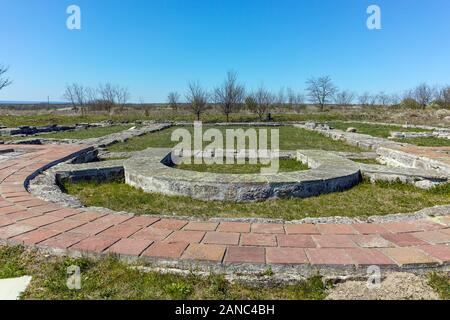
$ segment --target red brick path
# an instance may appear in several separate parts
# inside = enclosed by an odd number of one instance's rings
[[[64,208],[59,205],[41,200],[28,193],[23,182],[32,174],[51,163],[55,163],[83,150],[85,146],[60,145],[26,146],[0,146],[0,150],[13,147],[17,150],[27,150],[25,154],[0,163],[0,241],[9,243],[88,253],[115,253],[126,256],[135,256],[156,258],[207,261],[227,264],[240,263],[265,264],[307,264],[315,266],[358,266],[371,265],[392,266],[441,265],[450,262],[450,216],[406,222],[366,223],[348,225],[330,224],[285,224],[226,222],[201,222],[115,214],[105,214],[78,209]]]

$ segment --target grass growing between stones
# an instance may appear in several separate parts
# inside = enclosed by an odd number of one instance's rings
[[[30,136],[24,136],[0,137],[0,140],[14,140],[33,139],[37,138],[48,139],[85,139],[102,137],[111,134],[120,132],[128,129],[132,127],[131,125],[113,125],[115,126],[99,127],[67,131],[47,133]]]
[[[76,196],[87,206],[93,206],[104,207],[119,211],[126,211],[138,214],[164,214],[184,216],[211,217],[253,217],[276,218],[291,220],[313,217],[345,216],[350,217],[393,214],[410,212],[437,205],[450,204],[450,184],[442,185],[430,190],[423,190],[407,184],[378,182],[374,184],[365,181],[351,189],[343,192],[333,193],[305,199],[281,199],[250,203],[212,202],[196,200],[189,197],[175,196],[169,196],[153,193],[147,193],[120,182],[113,182],[101,184],[94,182],[66,183],[65,188],[69,194]]]
[[[211,274],[207,277],[202,277],[192,274],[186,276],[151,272],[143,272],[131,267],[112,256],[97,260],[82,258],[77,259],[65,257],[50,257],[19,247],[8,247],[0,246],[0,278],[15,276],[29,275],[33,277],[31,284],[22,296],[22,299],[150,299],[181,299],[204,300],[210,299],[227,300],[268,299],[266,300],[283,299],[301,300],[306,299],[325,299],[326,288],[319,275],[292,285],[269,287],[254,287],[242,284],[228,282],[223,275]],[[67,286],[67,268],[74,265],[81,268],[81,290],[70,290]]]
[[[280,150],[286,150],[309,149],[319,149],[333,151],[359,152],[363,150],[356,147],[348,145],[340,141],[335,141],[318,133],[290,126],[285,126],[281,127],[264,127],[268,129],[279,129]],[[152,133],[139,137],[135,137],[123,143],[115,144],[107,149],[111,152],[121,152],[140,151],[150,147],[170,148],[174,146],[178,143],[171,141],[171,133],[178,128],[173,127],[164,130]],[[218,128],[225,134],[225,129],[232,129],[241,128],[245,130],[252,127],[240,127],[230,126],[226,127],[220,126]],[[190,127],[184,127],[189,130],[192,135],[194,129],[191,125]],[[212,126],[203,126],[205,131]],[[204,142],[204,147],[207,146],[208,142]],[[257,129],[263,127],[255,127]]]
[[[262,165],[261,163],[255,164],[229,164],[231,165],[223,164],[215,164],[211,165],[203,164],[180,164],[175,166],[175,168],[183,170],[195,171],[200,172],[220,173],[237,174],[255,174],[260,173],[262,168],[266,167],[267,168],[270,166],[266,165]],[[279,159],[279,172],[289,172],[296,171],[307,170],[310,168],[308,166],[294,159]]]
[[[377,137],[386,138],[390,137],[390,132],[394,131],[399,132],[429,132],[429,130],[422,129],[418,128],[405,128],[401,126],[391,126],[387,125],[373,124],[358,122],[331,122],[330,125],[333,128],[345,131],[350,127],[357,128],[357,133],[366,134]]]
[[[374,165],[382,165],[375,159],[349,159],[351,160],[358,163]]]

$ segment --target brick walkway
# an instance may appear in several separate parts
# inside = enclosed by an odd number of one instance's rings
[[[0,151],[13,148],[27,152],[10,158],[4,153],[0,166],[0,241],[13,244],[22,244],[71,252],[96,254],[105,253],[115,253],[126,256],[168,260],[173,259],[216,262],[220,264],[256,264],[328,266],[355,266],[376,265],[393,267],[440,266],[450,263],[450,216],[402,222],[346,224],[285,224],[226,222],[200,222],[150,217],[100,213],[78,209],[64,208],[59,205],[41,200],[28,193],[24,186],[24,181],[41,169],[67,159],[86,148],[80,145],[0,146]]]

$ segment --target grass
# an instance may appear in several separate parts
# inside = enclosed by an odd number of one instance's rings
[[[441,299],[448,300],[450,300],[450,279],[449,274],[433,272],[428,275],[428,284],[439,294]]]
[[[235,283],[228,282],[223,275],[211,274],[207,277],[201,277],[191,273],[187,276],[140,271],[120,261],[115,256],[109,256],[98,260],[94,260],[86,258],[50,257],[19,247],[10,247],[0,246],[0,278],[15,276],[29,275],[33,277],[31,284],[21,297],[23,299],[44,299],[48,300],[61,299],[150,299],[154,300],[163,299],[181,299],[204,300],[212,299],[223,300],[232,300],[265,299],[269,300],[282,299],[302,300],[307,299],[324,299],[326,295],[326,288],[320,276],[315,276],[305,281],[299,281],[295,284],[271,287],[256,287]],[[66,286],[68,266],[79,266],[81,273],[81,290],[71,290]]]
[[[351,160],[358,163],[368,164],[375,165],[380,165],[380,163],[375,159],[349,159]]]
[[[254,217],[277,218],[288,220],[300,219],[310,217],[346,216],[351,217],[378,215],[416,211],[428,207],[450,203],[450,184],[442,185],[430,190],[422,190],[410,185],[399,183],[389,183],[381,182],[373,184],[365,181],[351,189],[343,192],[333,193],[305,199],[283,199],[249,203],[203,201],[181,196],[170,196],[154,193],[147,193],[120,182],[99,183],[93,182],[66,183],[64,187],[68,193],[78,197],[86,206],[96,206],[109,208],[118,211],[127,211],[139,214],[166,214],[183,216],[210,217]]]
[[[203,164],[192,164],[182,164],[176,165],[177,169],[194,171],[201,172],[221,173],[236,174],[251,174],[260,173],[262,168],[269,167],[266,165],[262,165],[261,163],[255,164],[248,164],[250,163],[242,164],[215,164],[211,165]],[[279,159],[279,172],[285,172],[307,170],[308,166],[294,159]]]
[[[414,128],[406,128],[399,126],[392,126],[386,125],[372,124],[357,122],[331,122],[330,125],[333,128],[345,131],[347,128],[352,127],[356,128],[358,133],[366,134],[377,137],[388,138],[391,131],[410,132],[429,132],[429,130]]]
[[[279,129],[280,145],[280,150],[314,149],[318,149],[334,151],[360,152],[362,149],[348,145],[341,141],[335,141],[318,133],[290,126],[273,128],[271,129]],[[112,152],[121,152],[140,151],[150,147],[170,148],[176,145],[176,142],[171,141],[171,133],[178,128],[175,127],[152,133],[139,137],[135,137],[123,143],[114,144],[107,149]],[[227,129],[232,129],[237,127],[228,126],[230,127],[218,127],[223,133]],[[192,134],[193,130],[193,127],[186,127]],[[212,127],[210,126],[204,126],[204,130]],[[205,141],[204,146],[208,145]]]
[[[434,137],[431,137],[427,138],[412,138],[398,139],[394,139],[395,141],[400,142],[413,144],[418,146],[429,147],[449,147],[450,145],[450,139],[446,139]]]
[[[131,125],[114,125],[112,126],[83,129],[66,131],[47,133],[23,137],[25,136],[0,137],[0,140],[13,140],[32,139],[36,138],[51,139],[83,139],[96,138],[123,131],[131,128]]]

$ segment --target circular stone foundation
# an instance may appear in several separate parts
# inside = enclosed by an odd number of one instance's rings
[[[306,198],[322,194],[347,190],[361,181],[361,173],[358,165],[333,153],[319,150],[305,150],[297,151],[297,160],[309,165],[310,170],[264,174],[228,174],[208,173],[182,170],[171,167],[171,158],[170,149],[148,149],[144,155],[124,161],[125,181],[128,185],[142,189],[146,192],[157,193],[174,196],[187,196],[197,199],[209,201],[222,201],[243,202],[260,201],[269,199],[290,198]]]

